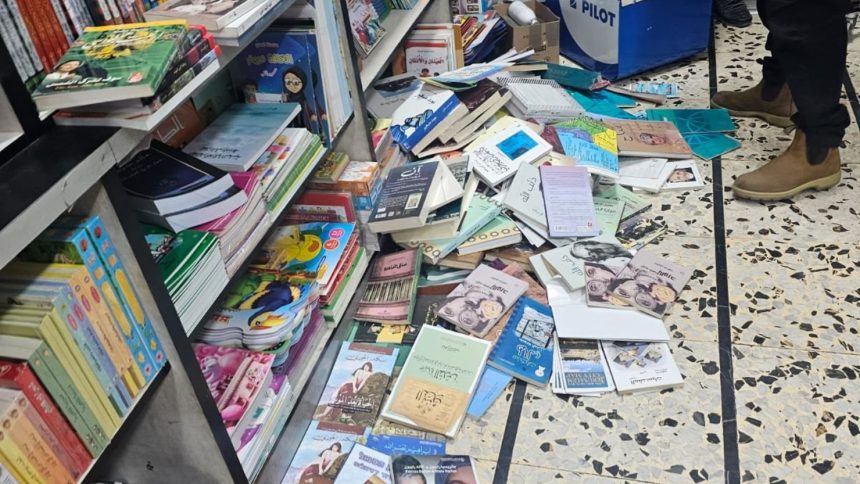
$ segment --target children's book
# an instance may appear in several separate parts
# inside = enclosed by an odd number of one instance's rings
[[[515,377],[538,386],[544,386],[550,380],[553,358],[553,342],[554,322],[550,308],[524,296],[514,308],[512,315],[495,346],[488,361],[489,365]]]
[[[679,386],[683,384],[683,378],[675,362],[667,343],[644,342],[603,341],[601,344],[618,392],[622,394],[627,394],[645,391],[655,391]]]
[[[439,310],[440,317],[477,336],[482,337],[487,334],[505,313],[512,308],[517,299],[525,292],[528,287],[526,283],[516,278],[485,265],[480,265],[453,291],[449,294],[446,300]]]
[[[199,135],[184,148],[185,153],[226,171],[247,171],[277,138],[300,110],[300,105],[293,103],[283,103],[281,104],[236,104],[223,113]]]
[[[360,444],[355,444],[337,478],[334,483],[348,484],[361,483],[386,484],[391,483],[390,468],[390,455],[370,448]]]
[[[457,482],[468,483],[478,483],[477,467],[470,456],[460,455],[428,456],[412,455],[393,455],[392,460],[392,476],[394,482],[403,483],[418,479],[417,482],[436,483],[453,483]]]
[[[302,484],[310,482],[333,482],[345,464],[347,457],[357,442],[365,438],[370,430],[365,427],[312,420],[292,460],[282,483],[289,484]]]
[[[347,5],[348,9],[348,16],[352,33],[355,43],[359,48],[362,56],[366,57],[378,43],[387,31],[382,27],[379,13],[374,9],[372,5],[362,0],[349,0]]]
[[[552,146],[529,129],[513,126],[499,132],[480,143],[466,150],[474,172],[490,186],[496,186],[513,176],[522,163],[531,164],[549,152]]]
[[[501,371],[488,365],[485,369],[480,381],[467,410],[467,415],[473,418],[477,419],[483,416],[486,412],[504,391],[513,378],[510,374]]]
[[[156,92],[176,56],[187,30],[186,21],[179,20],[153,23],[141,23],[87,28],[45,77],[33,93],[33,99],[39,111],[49,111],[77,106],[153,96]]]
[[[370,427],[376,419],[392,374],[399,350],[379,345],[343,342],[339,353],[315,411],[313,419],[322,422],[329,422]]]
[[[369,280],[354,317],[356,320],[387,324],[403,325],[412,322],[412,312],[414,308],[415,296],[422,257],[416,248],[382,256],[376,259],[369,274]]]
[[[327,285],[334,275],[334,271],[355,229],[355,223],[333,223],[314,222],[305,224],[280,227],[275,231],[252,264],[256,268],[269,271],[275,271],[288,275],[292,280],[309,282],[316,281],[322,286]]]
[[[578,118],[573,120],[563,122],[555,125],[555,131],[566,155],[576,160],[577,166],[586,167],[592,173],[615,179],[619,177],[619,164],[616,132],[603,122],[586,118]]]
[[[620,155],[625,156],[676,158],[689,158],[691,154],[690,148],[676,127],[673,123],[657,120],[604,120],[605,123],[617,132],[618,151]]]
[[[634,307],[648,314],[658,317],[663,317],[685,286],[692,275],[692,270],[686,267],[674,263],[647,250],[641,250],[634,257],[627,266],[618,274],[613,282],[613,295],[627,302]]]
[[[384,407],[381,416],[386,419],[419,429],[440,433],[453,438],[459,429],[486,362],[491,346],[488,342],[433,326],[425,326],[419,335]]]
[[[547,219],[548,233],[551,237],[592,237],[600,234],[600,229],[594,207],[591,186],[591,175],[585,167],[577,166],[541,166],[540,170],[544,201]]]
[[[734,132],[736,128],[727,110],[723,109],[678,109],[659,108],[646,110],[646,115],[648,120],[660,121],[667,121],[673,123],[682,134],[699,133],[713,133]]]

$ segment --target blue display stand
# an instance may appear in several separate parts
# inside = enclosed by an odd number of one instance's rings
[[[616,80],[693,55],[707,48],[709,40],[711,24],[711,0],[546,0],[545,4],[561,19],[561,53],[586,68],[600,72],[607,79]]]

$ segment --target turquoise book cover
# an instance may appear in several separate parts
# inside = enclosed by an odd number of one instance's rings
[[[680,109],[660,108],[646,110],[646,116],[648,120],[673,122],[682,134],[701,133],[714,133],[731,132],[737,130],[727,110],[723,109]]]

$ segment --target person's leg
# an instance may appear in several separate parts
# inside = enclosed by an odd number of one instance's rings
[[[731,115],[739,117],[753,117],[761,119],[776,126],[784,127],[793,126],[791,117],[794,112],[794,106],[782,67],[773,48],[773,35],[769,33],[765,46],[770,54],[760,61],[762,65],[762,80],[756,85],[748,89],[734,92],[730,91],[720,91],[711,100],[712,107],[727,109]],[[768,3],[772,0],[758,0],[757,5],[758,15],[767,29],[769,25]]]
[[[714,0],[714,12],[717,19],[723,23],[730,26],[743,28],[749,26],[752,22],[752,18],[746,5],[744,0]]]
[[[850,120],[846,108],[839,103],[847,49],[847,30],[845,18],[851,0],[819,0],[815,2],[804,0],[764,0],[766,24],[770,32],[768,42],[775,59],[765,65],[766,84],[773,88],[781,75],[794,100],[798,111],[791,117],[797,128],[794,141],[787,151],[757,170],[739,177],[732,188],[737,197],[767,200],[788,198],[808,189],[826,189],[838,184],[841,177],[841,162],[838,149]]]

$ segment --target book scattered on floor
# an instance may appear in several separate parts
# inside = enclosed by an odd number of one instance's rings
[[[616,388],[620,394],[627,394],[645,391],[655,391],[679,386],[683,384],[683,377],[677,367],[667,343],[651,342],[635,342],[603,341],[601,344],[613,378]]]
[[[555,336],[555,354],[552,387],[554,393],[578,395],[599,395],[616,389],[599,341],[593,340],[559,338]]]
[[[552,305],[553,314],[559,338],[602,340],[610,340],[617,339],[619,335],[624,335],[629,341],[642,341],[665,342],[670,340],[669,335],[661,319],[636,311],[614,309],[597,307],[590,307],[584,304],[566,304],[562,305]]]
[[[617,132],[618,146],[618,151],[621,156],[650,157],[677,158],[689,158],[692,152],[676,126],[669,122],[654,120],[649,121],[643,120],[614,120],[606,119],[605,123]]]
[[[689,133],[683,135],[685,140],[689,145],[693,153],[698,157],[704,160],[711,160],[735,150],[741,148],[741,142],[722,133]]]
[[[666,181],[662,187],[665,190],[687,190],[700,188],[704,186],[704,180],[698,168],[697,163],[692,159],[687,161],[680,161],[668,163],[665,168]]]
[[[645,249],[638,252],[629,263],[616,277],[612,284],[614,288],[612,294],[616,297],[625,301],[637,309],[658,318],[664,316],[692,276],[692,270],[672,262],[655,254],[650,250]]]
[[[388,435],[371,433],[367,438],[366,446],[371,449],[381,452],[389,456],[408,451],[410,455],[445,455],[446,451],[446,442],[442,441],[425,440],[417,437],[400,435]]]
[[[367,107],[370,114],[377,119],[384,119],[393,118],[396,109],[402,105],[410,96],[421,89],[422,83],[416,75],[407,73],[381,79],[376,82],[368,89],[367,100]]]
[[[420,90],[415,92],[394,111],[392,118],[392,135],[394,139],[404,150],[416,153],[421,151],[428,146],[457,120],[468,113],[466,106],[462,104],[457,96],[451,91],[424,84]]]
[[[646,110],[647,120],[672,122],[682,134],[735,132],[736,128],[727,110],[723,109],[670,109],[658,108]]]
[[[335,423],[312,421],[293,458],[282,482],[297,484],[325,480],[333,482],[345,464],[347,457],[357,442],[364,439],[369,432],[365,427]]]
[[[592,173],[614,179],[619,177],[619,164],[617,134],[614,129],[602,122],[583,117],[555,124],[554,129],[564,154],[576,161],[577,166],[586,167]]]
[[[521,163],[531,164],[552,150],[549,144],[529,129],[516,126],[512,126],[493,135],[466,150],[471,164],[475,173],[488,185],[494,187],[514,176]]]
[[[489,408],[505,390],[513,378],[510,374],[501,371],[491,366],[486,366],[467,410],[467,414],[471,417],[477,419],[483,416]]]
[[[479,337],[486,335],[505,313],[511,309],[517,300],[529,288],[526,283],[516,278],[485,265],[480,265],[453,291],[448,295],[444,303],[439,309],[439,316],[464,330]]]
[[[568,119],[584,113],[584,109],[554,80],[548,79],[504,78],[502,85],[508,89],[513,95],[512,101],[508,105],[514,115],[522,119],[532,118],[544,122],[553,122]]]
[[[471,456],[462,455],[426,456],[416,455],[394,455],[391,463],[393,482],[406,482],[419,476],[433,476],[433,483],[451,483],[455,482],[472,483],[478,483],[477,468]],[[425,477],[422,481],[419,477],[420,482],[431,482]]]
[[[379,257],[374,262],[369,273],[367,286],[354,316],[358,320],[384,324],[402,325],[411,323],[422,257],[416,249],[405,250]]]
[[[453,438],[461,426],[471,397],[477,385],[489,354],[491,346],[488,342],[432,326],[424,326],[421,331],[382,411],[382,417],[408,426],[443,434]]]
[[[584,263],[586,295],[586,301],[589,306],[596,307],[607,307],[611,308],[628,306],[628,303],[613,295],[614,284],[618,283],[617,275],[628,265],[632,256],[620,242],[606,242],[601,246],[588,246],[589,256]]]
[[[586,168],[578,166],[541,166],[540,170],[547,220],[548,232],[551,237],[590,237],[600,235],[600,228],[595,212],[591,190],[591,176]]]
[[[335,483],[349,484],[356,483],[388,483],[392,482],[390,472],[390,455],[370,448],[360,444],[355,444],[341,470],[338,474]]]
[[[514,308],[512,315],[496,343],[488,361],[488,365],[529,383],[539,386],[544,386],[549,382],[552,368],[554,322],[550,308],[527,297],[522,297]]]

